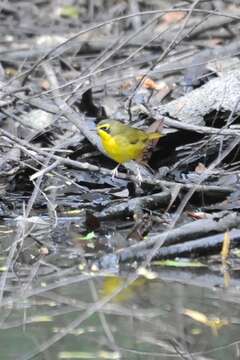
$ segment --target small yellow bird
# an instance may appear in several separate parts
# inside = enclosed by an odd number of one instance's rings
[[[149,142],[155,139],[159,139],[162,135],[158,132],[150,132],[148,133],[142,130],[131,127],[119,121],[110,119],[100,121],[97,125],[97,132],[101,139],[104,148],[108,156],[117,162],[118,166],[113,170],[113,178],[117,173],[117,169],[119,165],[131,160],[136,160],[140,158]]]

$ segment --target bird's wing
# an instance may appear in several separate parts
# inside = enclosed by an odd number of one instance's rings
[[[129,129],[128,135],[128,139],[129,143],[133,145],[139,143],[137,142],[141,142],[143,143],[147,142],[148,138],[146,134],[140,130],[134,129]]]

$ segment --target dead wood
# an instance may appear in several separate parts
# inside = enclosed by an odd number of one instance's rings
[[[153,109],[153,113],[156,118],[162,115],[168,116],[171,118],[194,125],[204,125],[204,117],[214,111],[231,112],[235,113],[240,111],[240,96],[239,98],[240,90],[240,70],[238,69],[233,71],[228,72],[224,76],[211,80],[200,88],[193,91],[181,97],[166,104]]]
[[[121,217],[125,217],[137,213],[142,212],[143,209],[157,209],[166,207],[169,203],[170,199],[170,192],[166,189],[161,192],[153,194],[148,196],[138,197],[132,199],[128,199],[117,204],[113,204],[108,207],[105,207],[100,213],[95,215],[100,219]]]
[[[167,258],[170,259],[178,257],[194,257],[203,256],[220,253],[222,246],[224,238],[224,233],[220,234],[214,235],[202,238],[197,240],[191,241],[186,242],[182,244],[172,245],[168,247],[164,247],[158,250],[154,255],[154,259],[163,259]],[[230,230],[229,234],[231,241],[231,246],[232,248],[240,246],[240,229],[235,229],[231,231]]]
[[[151,249],[158,248],[156,251],[157,254],[162,251],[163,247],[167,249],[164,250],[167,254],[168,245],[173,246],[172,244],[183,242],[182,244],[176,245],[179,252],[181,253],[181,248],[186,249],[185,242],[191,239],[191,246],[201,236],[208,235],[206,234],[213,233],[211,234],[221,233],[229,229],[239,226],[240,222],[240,218],[238,214],[233,212],[231,213],[225,213],[219,214],[211,219],[207,219],[199,220],[189,223],[168,231],[156,235],[152,235],[148,240],[144,240],[140,243],[133,245],[128,248],[119,250],[118,254],[121,261],[127,261],[130,259],[138,258],[142,258],[151,252]],[[159,249],[160,245],[162,247]]]
[[[205,256],[220,253],[224,238],[224,233],[219,234],[206,237],[195,240],[185,242],[182,244],[177,244],[163,247],[155,251],[152,255],[152,260],[169,259],[184,257],[194,257]],[[141,261],[146,259],[149,255],[149,249],[135,252],[130,247],[122,251],[119,251],[118,256],[120,262],[123,262],[136,260]],[[229,232],[232,247],[238,247],[240,243],[240,230],[236,229]]]

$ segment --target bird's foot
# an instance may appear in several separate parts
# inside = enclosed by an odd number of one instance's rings
[[[118,176],[118,171],[119,163],[112,171],[112,175],[111,178],[113,182],[115,178],[116,177]]]

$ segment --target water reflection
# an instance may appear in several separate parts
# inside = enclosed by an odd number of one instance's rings
[[[94,272],[89,270],[88,265],[74,249],[63,248],[46,257],[37,257],[33,264],[24,264],[18,260],[14,263],[14,267],[6,268],[9,244],[12,234],[2,232],[2,245],[1,272],[6,275],[0,314],[0,342],[2,359],[74,359],[237,359],[239,351],[239,327],[240,323],[239,304],[239,281],[237,271],[230,276],[229,288],[224,288],[224,276],[219,270],[211,271],[207,268],[183,269],[179,268],[153,267],[154,272],[151,281],[147,275],[151,272],[146,272],[146,276],[133,276],[137,272],[128,273],[123,269],[120,276],[98,271]],[[6,245],[6,254],[3,250]]]

